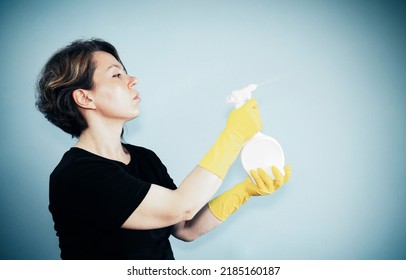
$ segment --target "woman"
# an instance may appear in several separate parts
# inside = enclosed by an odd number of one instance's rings
[[[140,115],[139,104],[141,99],[136,89],[137,78],[128,75],[115,48],[111,44],[99,39],[76,41],[55,53],[44,66],[39,78],[36,105],[49,121],[79,140],[67,151],[50,176],[50,200],[49,209],[52,214],[60,246],[62,259],[174,259],[169,240],[170,234],[184,241],[190,241],[215,228],[251,196],[269,194],[286,182],[290,174],[290,168],[285,168],[285,177],[273,167],[275,178],[274,182],[263,170],[253,171],[256,186],[248,179],[216,198],[209,201],[219,188],[229,168],[240,152],[243,143],[262,128],[257,102],[253,99],[240,109],[231,111],[224,129],[209,151],[177,188],[165,167],[155,153],[145,148],[123,143],[121,137],[124,124]]]

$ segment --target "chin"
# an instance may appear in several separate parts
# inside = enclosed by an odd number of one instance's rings
[[[141,113],[140,110],[136,110],[138,111],[134,112],[134,115],[133,113],[132,119],[137,118],[140,114]]]

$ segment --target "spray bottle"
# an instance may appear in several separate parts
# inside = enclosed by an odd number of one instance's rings
[[[251,180],[255,183],[254,179],[250,176],[250,170],[260,168],[264,169],[269,174],[272,179],[274,179],[271,169],[271,166],[275,166],[284,174],[285,157],[280,144],[275,139],[260,132],[259,132],[250,139],[245,142],[240,155],[243,168],[251,178]],[[233,91],[227,98],[227,103],[232,103],[238,109],[247,101],[252,98],[252,92],[259,86],[266,83],[260,84],[251,84],[241,89]]]

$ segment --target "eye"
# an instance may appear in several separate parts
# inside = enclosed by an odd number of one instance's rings
[[[120,78],[122,74],[120,73],[116,74],[115,74],[111,77],[116,78]]]

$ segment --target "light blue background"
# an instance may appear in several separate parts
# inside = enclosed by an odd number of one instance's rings
[[[171,239],[176,259],[406,259],[405,115],[406,110],[405,9],[401,1],[91,1],[4,1],[0,4],[1,68],[0,82],[2,134],[1,138],[0,259],[59,259],[59,249],[48,208],[48,176],[63,154],[75,142],[69,136],[47,122],[34,106],[34,85],[41,67],[55,50],[79,38],[101,37],[117,47],[129,72],[140,79],[139,88],[142,97],[140,117],[126,125],[126,142],[148,147],[158,153],[177,184],[195,166],[212,144],[224,125],[231,106],[225,104],[225,97],[234,89],[278,77],[277,81],[257,89],[254,94],[259,101],[264,126],[263,132],[276,138],[284,148],[287,161],[292,165],[293,175],[290,182],[272,196],[253,198],[218,229],[191,243]],[[241,165],[237,160],[225,181],[222,191],[245,178]]]

